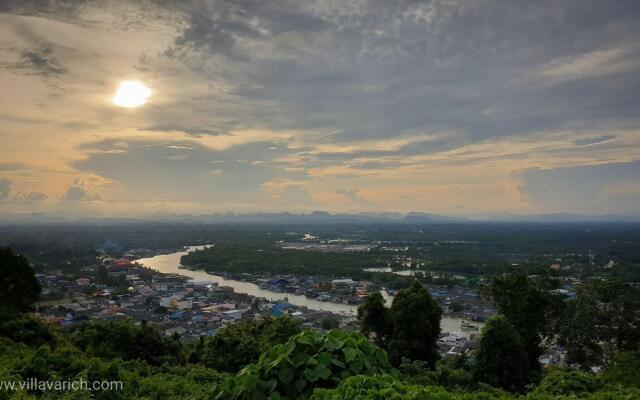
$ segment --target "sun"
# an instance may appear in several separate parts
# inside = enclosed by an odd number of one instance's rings
[[[151,90],[146,86],[140,82],[136,81],[123,81],[119,87],[115,95],[112,99],[113,103],[121,107],[130,108],[138,107],[144,104],[151,95]]]

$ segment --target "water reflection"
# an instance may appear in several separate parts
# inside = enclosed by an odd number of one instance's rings
[[[183,251],[136,260],[140,264],[163,273],[172,273],[186,276],[196,283],[207,284],[216,283],[221,286],[232,286],[236,292],[248,294],[257,297],[263,297],[270,301],[282,301],[286,300],[293,305],[305,307],[314,310],[333,312],[339,314],[356,316],[358,306],[329,302],[323,302],[303,296],[289,293],[281,293],[263,289],[252,283],[229,279],[202,271],[195,271],[179,268],[181,257],[192,251],[204,249],[208,246],[190,246]],[[443,316],[441,323],[443,332],[459,332],[461,319],[447,316]],[[383,291],[385,297],[390,304],[392,298]]]

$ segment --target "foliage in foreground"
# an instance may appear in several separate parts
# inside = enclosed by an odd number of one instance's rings
[[[219,330],[213,338],[208,338],[205,342],[201,361],[207,366],[216,370],[235,373],[249,363],[256,362],[261,354],[274,346],[285,342],[292,336],[300,332],[297,321],[287,315],[276,318],[270,317],[231,324]]]
[[[305,331],[293,337],[284,344],[278,345],[261,355],[257,364],[250,364],[235,376],[222,382],[214,391],[217,399],[261,399],[269,397],[275,399],[286,399],[309,398],[315,388],[333,388],[345,378],[359,374],[380,374],[392,371],[385,351],[367,341],[365,337],[357,333],[347,333],[337,330],[332,330],[324,335],[314,331]]]
[[[390,375],[372,376],[364,376],[360,375],[345,379],[336,389],[327,389],[319,388],[315,390],[311,399],[316,400],[444,400],[572,400],[580,399],[589,400],[630,400],[640,398],[640,392],[634,390],[617,388],[591,393],[582,393],[578,396],[572,395],[558,395],[540,390],[525,396],[518,396],[490,388],[486,391],[464,392],[453,392],[438,386],[423,386],[407,384],[398,377]]]
[[[98,391],[73,391],[63,392],[49,391],[42,393],[36,391],[29,393],[23,389],[12,392],[0,390],[0,399],[26,399],[30,398],[49,399],[88,399],[107,400],[132,399],[203,398],[213,385],[223,377],[214,370],[198,365],[171,366],[167,365],[153,366],[143,361],[126,361],[118,358],[113,360],[90,356],[68,343],[60,343],[54,348],[44,345],[37,348],[33,348],[0,337],[0,381],[11,382],[20,382],[35,378],[41,381],[75,381],[82,379],[90,382],[97,381],[122,381],[122,390]]]

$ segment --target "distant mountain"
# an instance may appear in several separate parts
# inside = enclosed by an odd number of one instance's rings
[[[403,222],[408,223],[423,223],[446,222],[459,222],[468,221],[469,219],[465,217],[451,217],[432,214],[421,212],[410,212],[403,218]]]
[[[493,214],[487,214],[483,216],[478,216],[478,219],[489,221],[522,222],[546,222],[550,223],[571,222],[640,222],[640,215],[632,214],[616,214],[594,215],[589,215],[569,213],[551,213],[529,214],[495,213]]]
[[[201,215],[183,214],[155,214],[133,218],[87,217],[77,216],[73,217],[42,214],[10,214],[0,215],[0,223],[39,224],[62,224],[66,223],[97,224],[104,223],[115,224],[138,223],[143,222],[209,224],[330,224],[417,224],[470,223],[496,222],[531,223],[613,222],[629,222],[636,223],[640,222],[640,215],[636,214],[604,215],[584,215],[568,213],[530,214],[501,213],[481,214],[462,216],[446,216],[416,211],[405,214],[389,212],[375,213],[371,212],[361,213],[338,213],[334,214],[319,210],[308,213],[301,213],[297,214],[288,212],[276,213],[269,213],[265,212],[241,214],[233,213],[216,213]]]

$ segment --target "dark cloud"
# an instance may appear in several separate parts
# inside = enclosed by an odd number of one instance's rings
[[[67,202],[92,201],[98,201],[102,200],[98,193],[91,193],[85,188],[78,183],[74,183],[76,184],[70,186],[64,194],[60,201]]]
[[[90,2],[86,0],[3,0],[0,4],[0,12],[7,13],[12,13],[22,15],[35,15],[62,18],[68,18],[77,16],[80,11]]]
[[[0,179],[0,200],[3,200],[8,198],[12,188],[12,183],[10,180],[6,179]]]
[[[633,65],[640,62],[640,55],[635,49],[640,3],[629,1],[610,3],[579,1],[505,4],[499,1],[421,2],[405,1],[398,3],[374,1],[334,6],[324,1],[297,3],[288,2],[221,1],[212,3],[184,3],[182,9],[189,14],[188,25],[175,43],[174,54],[188,62],[195,57],[209,57],[208,62],[191,64],[204,73],[214,72],[231,83],[235,93],[250,104],[269,99],[267,114],[245,114],[244,119],[278,128],[335,129],[337,140],[356,140],[438,130],[464,132],[466,141],[477,141],[492,137],[568,128],[581,129],[624,119],[637,120],[637,105],[640,99],[638,66],[620,69],[618,64]],[[569,64],[576,59],[589,62],[589,53],[632,46],[603,66],[616,72],[591,75],[581,79],[579,67],[571,80],[557,80],[541,73],[550,65]]]
[[[20,58],[14,67],[14,69],[25,73],[42,75],[46,77],[62,75],[68,71],[54,55],[51,47],[44,46],[37,49],[27,50],[22,51]]]
[[[601,135],[595,137],[578,140],[574,142],[576,146],[586,146],[605,142],[610,140],[616,138],[616,135]]]

